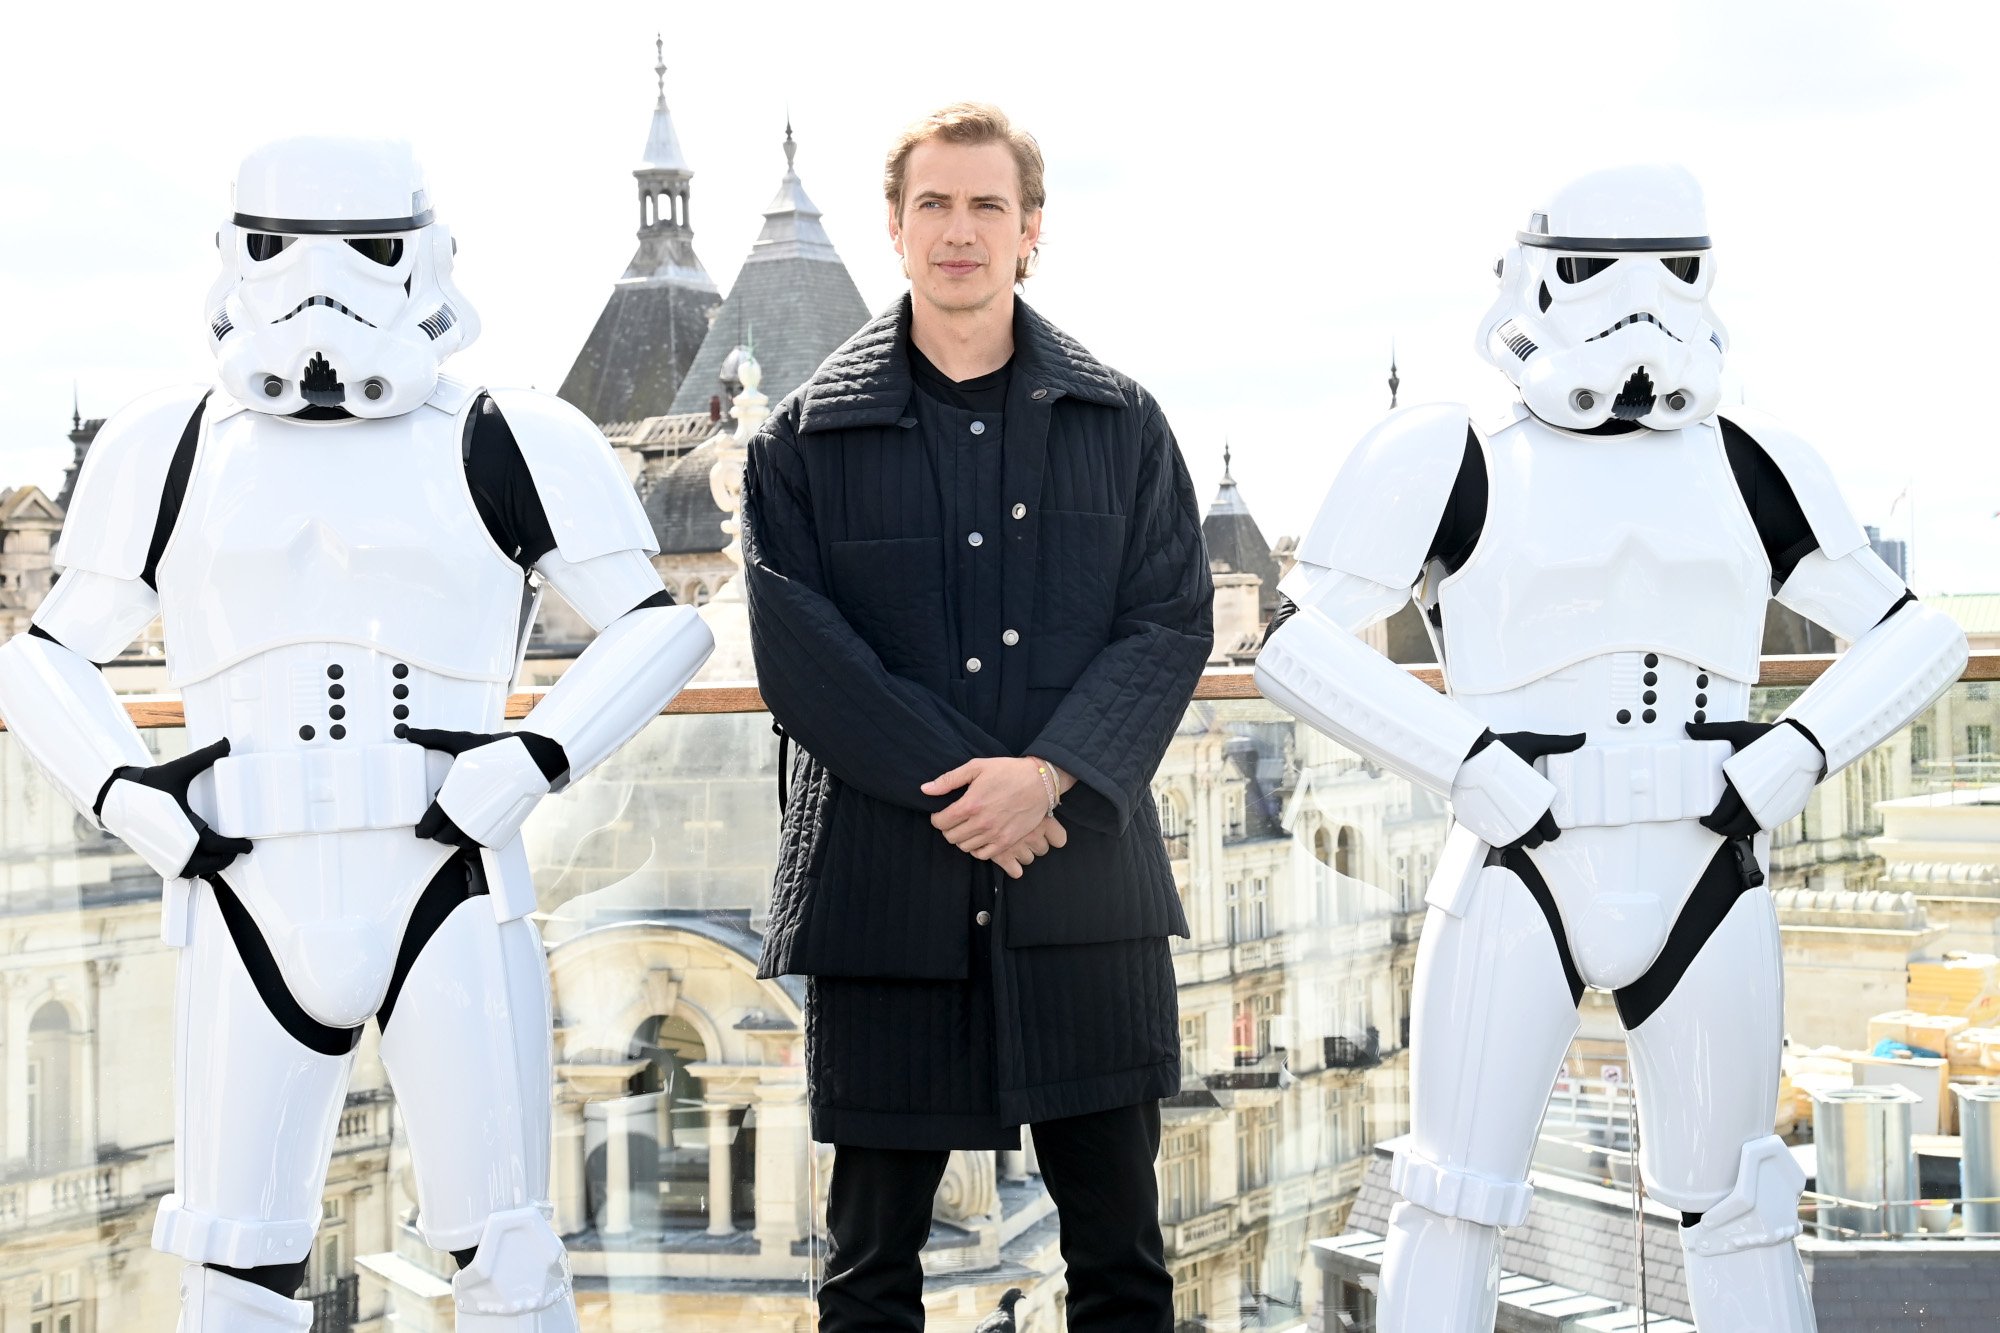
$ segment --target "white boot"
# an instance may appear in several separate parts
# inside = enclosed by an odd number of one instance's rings
[[[1789,1241],[1705,1256],[1688,1247],[1684,1257],[1690,1306],[1700,1333],[1815,1333],[1816,1323],[1810,1295],[1795,1244]],[[1699,1230],[1699,1225],[1683,1230],[1684,1246],[1688,1244],[1688,1232]]]
[[[567,1254],[538,1207],[530,1206],[489,1216],[472,1262],[453,1277],[458,1333],[579,1333]]]
[[[1701,1333],[1815,1333],[1816,1323],[1810,1296],[1793,1238],[1799,1233],[1798,1202],[1806,1177],[1780,1139],[1770,1135],[1743,1146],[1737,1182],[1730,1194],[1681,1231],[1690,1306]]]
[[[184,1266],[180,1279],[181,1301],[180,1333],[307,1333],[313,1322],[312,1303],[288,1299],[262,1287],[196,1263]]]
[[[1490,1333],[1494,1326],[1498,1295],[1498,1228],[1440,1214],[1404,1200],[1392,1209],[1382,1273],[1378,1323],[1379,1333]]]

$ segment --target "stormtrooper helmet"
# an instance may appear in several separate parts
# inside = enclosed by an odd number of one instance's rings
[[[478,317],[451,280],[454,244],[446,227],[434,221],[421,167],[406,142],[340,137],[297,137],[259,146],[242,161],[234,187],[234,213],[218,232],[221,268],[205,310],[223,387],[242,404],[262,412],[287,416],[308,408],[339,409],[358,417],[388,417],[414,410],[434,393],[441,362],[477,338]]]
[[[1516,383],[1533,415],[1558,427],[1587,431],[1615,419],[1666,430],[1706,418],[1720,403],[1720,372],[1728,336],[1707,303],[1714,270],[1700,186],[1685,169],[1668,165],[1639,165],[1593,171],[1558,190],[1545,208],[1534,212],[1496,268],[1502,289],[1479,329],[1477,350]]]

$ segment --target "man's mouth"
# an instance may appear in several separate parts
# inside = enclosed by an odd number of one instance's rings
[[[378,327],[333,298],[317,294],[302,301],[288,313],[273,322],[285,322],[309,308],[316,307],[323,307],[335,310],[371,328]]]
[[[981,266],[980,261],[968,260],[948,260],[938,262],[937,267],[954,274],[965,274],[975,270]]]
[[[1636,312],[1619,320],[1598,334],[1586,339],[1586,342],[1602,339],[1623,328],[1643,322],[1651,324],[1658,328],[1676,341],[1682,341],[1654,315],[1644,312]]]

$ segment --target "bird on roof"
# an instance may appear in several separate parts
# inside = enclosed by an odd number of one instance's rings
[[[1018,1327],[1014,1311],[1015,1307],[1025,1296],[1024,1290],[1012,1286],[1001,1295],[997,1309],[974,1327],[971,1333],[1015,1333]]]

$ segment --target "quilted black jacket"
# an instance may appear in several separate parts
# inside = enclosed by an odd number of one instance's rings
[[[998,655],[1000,707],[990,726],[975,725],[963,711],[965,664],[950,657],[936,482],[916,433],[905,299],[857,333],[776,411],[750,446],[742,504],[746,591],[758,681],[773,716],[802,749],[793,770],[760,975],[953,979],[967,976],[974,876],[991,868],[950,846],[927,820],[952,798],[923,795],[920,785],[974,757],[1037,754],[1079,779],[1060,809],[1070,843],[1006,883],[1005,943],[1013,947],[1129,940],[1187,933],[1148,788],[1211,649],[1211,582],[1192,485],[1167,422],[1151,397],[1018,301],[1004,444],[1003,624],[1023,626],[1021,645]]]

